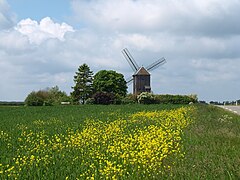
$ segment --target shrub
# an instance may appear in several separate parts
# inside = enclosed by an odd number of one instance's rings
[[[191,99],[195,102],[198,102],[198,99],[197,94],[191,94],[187,96],[191,98],[193,98]]]
[[[65,92],[58,90],[60,89],[56,86],[52,88],[47,88],[44,90],[40,90],[36,92],[34,91],[29,94],[25,100],[25,105],[30,106],[48,106],[60,104],[63,101],[70,101],[70,99]]]
[[[98,92],[93,95],[94,103],[95,104],[102,104],[104,105],[113,104],[115,99],[115,95],[113,93],[103,92]]]
[[[122,104],[135,104],[137,101],[137,96],[132,94],[128,94],[127,96],[122,99]]]
[[[151,93],[146,92],[142,92],[141,94],[137,96],[137,99],[138,103],[143,104],[151,104],[155,103],[155,98],[153,94]]]
[[[49,92],[47,91],[39,90],[41,91],[34,92],[36,91],[31,92],[27,97],[25,100],[25,105],[30,106],[41,106],[46,105],[44,106],[49,106],[53,105],[53,101]]]
[[[113,104],[119,105],[120,103],[121,105],[124,97],[118,94],[115,94],[114,96],[114,100]]]
[[[30,106],[42,106],[44,103],[44,98],[38,95],[40,94],[34,91],[30,93],[25,100],[25,105]]]
[[[47,99],[47,102],[49,102],[53,105],[58,105],[62,103],[60,102],[70,102],[71,100],[71,98],[65,93],[67,92],[61,91],[60,90],[58,86],[54,86],[56,87],[48,88],[46,90],[49,95]]]
[[[94,98],[88,98],[85,102],[85,104],[94,104],[94,100],[95,102]]]
[[[49,99],[48,99],[44,101],[43,106],[52,106],[54,102],[53,100]]]
[[[198,101],[197,100],[196,96],[193,97],[185,95],[170,95],[166,94],[168,95],[156,95],[155,98],[156,103],[161,104],[190,104],[188,103],[192,102],[194,103]]]

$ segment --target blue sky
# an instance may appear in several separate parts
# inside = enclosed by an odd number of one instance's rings
[[[154,94],[197,94],[200,100],[215,101],[233,100],[240,99],[240,76],[239,72],[240,62],[240,0],[181,0],[177,1],[155,0],[123,0],[119,1],[107,0],[53,0],[49,1],[43,0],[0,0],[0,70],[1,74],[0,89],[0,101],[7,100],[7,101],[24,100],[29,92],[57,85],[69,94],[72,90],[74,73],[81,64],[87,63],[94,72],[104,69],[114,70],[123,74],[126,78],[131,77],[133,72],[121,53],[122,48],[128,48],[139,65],[147,66],[161,57],[166,57],[167,63],[151,72],[151,86]],[[129,92],[133,91],[130,85]]]
[[[71,13],[70,1],[68,0],[18,0],[8,0],[8,2],[13,12],[15,12],[17,16],[18,20],[29,18],[39,21],[43,18],[47,16],[59,22],[60,21],[66,21],[67,18]]]

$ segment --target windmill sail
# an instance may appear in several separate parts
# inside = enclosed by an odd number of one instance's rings
[[[129,52],[127,49],[128,48],[126,48],[122,50],[122,52],[124,56],[128,62],[134,72],[135,72],[140,68]]]
[[[162,58],[158,60],[153,63],[147,67],[145,68],[149,71],[151,71],[157,68],[161,65],[165,64],[166,62],[165,58]]]
[[[143,67],[140,68],[131,55],[128,50],[126,48],[121,51],[128,62],[134,73],[131,77],[126,80],[127,84],[129,84],[133,82],[133,94],[136,95],[140,94],[142,92],[151,92],[150,75],[148,71],[151,71],[157,68],[161,65],[162,65],[167,62],[166,61],[165,58],[161,58],[145,68]]]
[[[133,81],[133,77],[128,77],[130,78],[126,79],[126,83],[129,84],[131,84]]]

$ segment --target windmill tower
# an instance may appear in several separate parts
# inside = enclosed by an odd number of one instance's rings
[[[162,58],[156,61],[145,68],[146,67],[140,67],[136,62],[127,49],[126,48],[121,51],[126,59],[134,72],[131,79],[130,79],[126,82],[129,83],[133,81],[133,94],[137,95],[141,93],[142,92],[151,92],[150,78],[150,74],[149,71],[151,71],[157,68],[161,65],[162,65],[167,62],[166,61],[165,58]]]

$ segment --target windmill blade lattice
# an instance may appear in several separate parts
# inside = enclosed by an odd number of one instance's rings
[[[142,92],[151,92],[150,75],[149,71],[153,70],[157,68],[161,65],[162,65],[167,62],[166,61],[165,58],[161,58],[145,68],[146,67],[139,67],[137,63],[136,63],[134,59],[129,52],[127,48],[126,48],[122,50],[122,52],[125,58],[128,62],[134,73],[131,78],[126,79],[126,81],[128,85],[132,83],[133,81],[133,94],[136,95],[140,94]]]
[[[129,85],[133,82],[133,78],[132,77],[128,77],[130,78],[126,79],[126,83]]]
[[[151,71],[157,68],[161,65],[165,64],[166,63],[166,59],[164,58],[162,58],[158,60],[153,63],[147,67],[145,68],[149,71]]]
[[[134,59],[129,52],[127,48],[126,48],[122,50],[122,52],[124,56],[128,62],[134,72],[135,72],[140,68]]]

